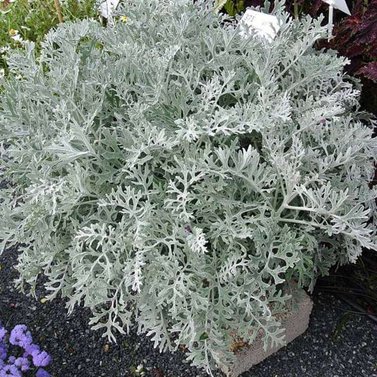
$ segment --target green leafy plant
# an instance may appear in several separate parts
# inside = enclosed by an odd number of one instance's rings
[[[6,52],[11,48],[18,48],[22,46],[23,41],[27,40],[35,42],[38,46],[48,31],[59,23],[59,16],[55,5],[54,0],[17,0],[10,2],[6,0],[0,3],[0,68],[6,68]],[[81,1],[75,0],[64,0],[61,6],[62,18],[67,21],[96,16],[95,4],[95,0],[85,0]]]
[[[229,0],[216,0],[215,3],[215,9],[218,10],[224,9],[224,10],[228,15],[233,16],[243,11],[245,8],[244,0],[235,0],[237,1]]]
[[[372,137],[373,123],[358,108],[358,94],[342,70],[348,60],[313,49],[313,44],[327,34],[317,19],[291,20],[279,2],[274,10],[282,29],[271,43],[257,37],[242,38],[237,27],[204,3],[194,4],[187,0],[130,0],[127,4],[127,21],[106,29],[94,21],[67,23],[47,35],[37,59],[33,43],[9,56],[10,74],[0,101],[1,178],[9,183],[0,192],[0,235],[4,246],[18,245],[21,252],[17,267],[20,274],[17,286],[34,294],[37,278],[43,274],[49,300],[59,295],[66,297],[69,311],[81,304],[93,310],[92,325],[114,341],[117,331],[125,332],[133,319],[161,350],[185,346],[194,365],[206,368],[209,373],[221,354],[222,363],[233,358],[230,346],[234,338],[250,343],[260,335],[266,347],[284,342],[278,314],[284,312],[290,296],[284,287],[293,279],[299,286],[313,288],[317,277],[327,273],[331,266],[356,261],[363,247],[377,249],[375,227],[370,223],[376,191],[369,189],[377,143]]]

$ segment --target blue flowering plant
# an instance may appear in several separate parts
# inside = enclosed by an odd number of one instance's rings
[[[21,377],[25,376],[46,377],[52,376],[44,368],[50,364],[52,360],[51,356],[47,352],[42,350],[38,345],[33,342],[32,336],[26,325],[21,324],[14,327],[10,333],[0,324],[0,377]]]

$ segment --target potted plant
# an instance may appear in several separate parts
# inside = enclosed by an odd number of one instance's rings
[[[20,276],[17,287],[34,292],[38,277],[44,275],[49,300],[59,295],[67,298],[68,311],[81,304],[92,309],[91,325],[113,341],[135,321],[161,351],[185,346],[193,364],[210,371],[220,363],[230,365],[236,360],[231,344],[240,339],[248,345],[260,340],[266,349],[284,344],[284,316],[293,304],[289,283],[312,289],[318,276],[325,274],[333,264],[355,262],[363,247],[376,248],[375,228],[369,222],[377,193],[369,189],[377,143],[372,137],[372,124],[358,109],[358,94],[342,71],[347,61],[331,52],[317,52],[312,45],[327,33],[316,19],[291,20],[279,2],[274,11],[281,25],[277,35],[271,42],[255,36],[242,37],[237,27],[204,3],[194,4],[187,0],[129,0],[123,11],[128,20],[106,29],[94,20],[64,24],[47,35],[38,58],[31,43],[8,57],[10,76],[5,82],[0,102],[0,123],[2,170],[0,176],[10,184],[1,190],[0,233],[4,247],[16,244],[21,251],[17,266]]]

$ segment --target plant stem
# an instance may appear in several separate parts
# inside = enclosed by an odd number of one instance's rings
[[[331,40],[333,36],[332,37],[333,25],[333,7],[331,4],[329,7],[329,12],[328,29],[328,41],[330,41]]]
[[[64,21],[63,19],[61,6],[59,0],[54,0],[54,3],[58,18],[59,22],[59,23],[63,23]]]
[[[293,4],[294,8],[294,16],[297,20],[299,17],[299,9],[297,0],[295,0]]]
[[[369,2],[368,0],[364,0],[363,5],[364,5],[363,8],[363,16],[367,10],[368,6],[369,6]]]

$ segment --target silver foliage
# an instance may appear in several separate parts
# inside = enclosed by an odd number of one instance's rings
[[[106,29],[93,20],[64,25],[46,35],[41,56],[36,58],[32,43],[8,58],[13,77],[6,82],[0,100],[1,178],[10,183],[0,191],[0,236],[4,246],[17,245],[20,249],[18,287],[34,291],[38,276],[45,275],[50,300],[59,295],[66,297],[69,312],[79,303],[93,310],[92,325],[113,340],[135,321],[161,351],[185,344],[194,364],[210,370],[219,357],[232,359],[229,347],[235,336],[250,342],[261,334],[266,347],[284,341],[276,313],[282,312],[289,297],[282,289],[288,280],[295,279],[299,285],[312,288],[318,275],[327,273],[332,264],[354,262],[364,247],[376,249],[375,224],[370,223],[376,192],[369,187],[377,143],[372,137],[373,124],[358,109],[358,93],[342,71],[347,61],[331,52],[317,52],[312,45],[327,33],[316,19],[291,20],[283,11],[281,2],[274,11],[282,25],[277,37],[269,44],[256,38],[242,39],[234,25],[204,4],[193,5],[188,1],[129,0],[125,11],[129,20]]]

